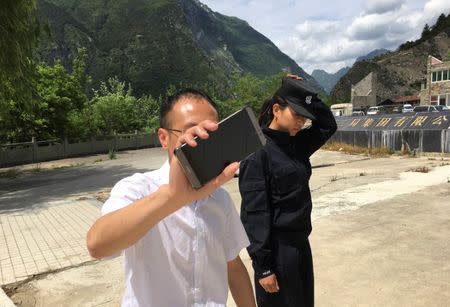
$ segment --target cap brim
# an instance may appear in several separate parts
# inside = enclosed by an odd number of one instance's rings
[[[305,108],[297,104],[291,102],[286,99],[286,100],[288,103],[297,114],[305,117],[312,120],[316,120],[315,116],[311,113]]]

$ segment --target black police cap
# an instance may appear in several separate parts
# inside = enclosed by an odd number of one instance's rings
[[[282,84],[275,94],[275,95],[280,97],[284,99],[292,108],[296,113],[312,120],[315,120],[315,116],[308,110],[310,105],[313,101],[318,100],[317,94],[313,88],[305,81],[301,80],[297,80],[289,77],[284,77],[282,80]]]

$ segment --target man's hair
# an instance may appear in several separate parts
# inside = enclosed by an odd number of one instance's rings
[[[211,98],[206,94],[198,90],[190,88],[188,88],[178,92],[171,96],[168,96],[162,103],[160,107],[160,128],[169,128],[169,124],[168,115],[171,110],[175,104],[177,102],[181,99],[189,99],[204,100],[208,102],[217,112],[217,106]]]

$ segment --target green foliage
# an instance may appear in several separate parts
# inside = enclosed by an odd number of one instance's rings
[[[84,65],[86,54],[84,50],[80,50],[78,55],[73,62],[73,69],[72,73],[67,72],[58,60],[52,67],[42,63],[37,66],[36,78],[30,86],[35,93],[35,97],[29,100],[23,100],[17,97],[17,100],[8,100],[1,114],[2,124],[0,128],[0,142],[17,142],[28,141],[33,137],[40,139],[46,139],[66,136],[69,132],[71,127],[70,120],[71,113],[82,110],[85,104],[88,100],[84,91],[89,82],[89,78],[84,71],[85,67]]]
[[[0,128],[0,137],[2,142],[7,141],[13,142],[28,141],[34,136],[38,139],[67,138],[72,140],[93,138],[100,136],[140,132],[155,132],[159,125],[159,114],[160,106],[163,96],[155,98],[150,95],[144,95],[138,98],[134,95],[130,84],[115,77],[101,83],[98,89],[94,91],[92,100],[88,100],[84,90],[89,85],[90,79],[85,72],[85,50],[80,50],[78,55],[72,62],[72,73],[67,72],[59,60],[52,66],[42,64],[38,65],[38,76],[35,86],[39,98],[33,102],[34,108],[30,111],[24,111],[19,103],[11,101],[9,109],[15,111],[8,114],[8,125]],[[177,86],[170,85],[166,90],[165,96],[174,94],[179,89],[189,87],[199,88],[210,95],[217,104],[221,119],[245,106],[251,106],[258,115],[261,106],[265,100],[271,97],[279,86],[281,79],[286,73],[280,73],[271,77],[259,78],[251,74],[236,72],[230,76],[230,81],[226,85],[209,82],[202,87],[186,82],[179,82]]]
[[[450,51],[449,49],[444,57],[444,61],[450,61]]]
[[[421,38],[415,41],[408,41],[401,45],[400,44],[399,50],[406,50],[415,46],[419,44],[428,39],[432,38],[441,32],[449,29],[450,27],[450,13],[446,16],[445,14],[441,14],[438,18],[435,24],[431,27],[430,27],[426,23],[422,32]]]
[[[428,24],[425,24],[425,25],[422,32],[421,37],[422,38],[427,37],[430,33],[430,28]]]
[[[286,73],[280,73],[271,77],[259,78],[251,74],[245,74],[236,72],[231,75],[231,84],[228,90],[228,98],[222,99],[215,99],[218,105],[219,113],[220,117],[223,118],[242,108],[243,107],[248,106],[252,107],[256,114],[259,113],[261,107],[264,101],[272,96],[281,83],[281,79]]]
[[[111,160],[113,160],[117,159],[117,156],[115,151],[113,150],[109,150],[108,154],[108,158]]]
[[[85,119],[89,121],[89,134],[94,135],[110,135],[116,133],[124,133],[133,132],[140,129],[140,123],[136,109],[137,99],[133,96],[131,87],[127,86],[125,82],[121,82],[116,78],[110,78],[107,83],[102,82],[99,90],[95,92],[94,97],[85,111]]]
[[[117,133],[133,133],[136,131],[149,131],[154,132],[159,125],[159,101],[150,96],[143,96],[138,99],[132,95],[132,90],[130,86],[114,77],[109,79],[107,82],[102,82],[99,90],[94,91],[94,97],[81,112],[72,112],[70,118],[72,128],[67,137],[74,138],[87,138],[102,135],[111,135]]]
[[[48,66],[44,64],[40,65],[38,69],[39,77],[37,85],[37,90],[39,98],[36,104],[38,107],[37,114],[39,118],[39,125],[34,127],[35,135],[40,138],[59,137],[65,137],[69,132],[71,127],[70,122],[70,114],[77,111],[81,111],[88,100],[84,90],[89,81],[89,79],[84,72],[85,52],[81,50],[79,56],[73,60],[73,70],[70,75],[58,60],[53,66]]]
[[[0,12],[0,44],[1,48],[0,57],[0,108],[3,112],[9,105],[11,100],[29,100],[32,95],[32,89],[31,85],[35,74],[35,67],[32,55],[37,42],[39,31],[39,24],[37,19],[36,4],[34,0],[30,1],[22,0],[3,0]],[[0,120],[2,116],[0,113]]]
[[[131,85],[136,96],[148,94],[158,97],[165,94],[167,88],[171,85],[178,87],[180,82],[196,88],[204,88],[208,84],[216,89],[216,94],[206,89],[213,96],[224,99],[223,94],[230,85],[229,75],[236,69],[263,78],[277,73],[285,68],[290,68],[293,72],[305,77],[306,73],[291,59],[280,51],[272,42],[252,28],[244,21],[209,11],[199,1],[187,0],[183,1],[165,0],[150,1],[144,0],[118,0],[114,1],[98,0],[39,0],[39,12],[43,19],[50,24],[53,40],[40,45],[39,55],[47,61],[53,61],[56,49],[63,65],[68,68],[71,53],[79,46],[87,46],[89,55],[88,70],[93,80],[93,87],[98,88],[101,82],[112,76],[117,76],[119,80],[125,81]]]

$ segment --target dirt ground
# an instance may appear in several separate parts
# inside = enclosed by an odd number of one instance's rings
[[[333,165],[314,169],[311,184],[313,195],[313,232],[311,236],[315,269],[316,306],[449,306],[450,298],[450,169],[449,158],[431,157],[412,158],[394,157],[367,160],[334,153],[321,152],[315,159],[316,163],[329,164],[330,161],[340,162]],[[45,274],[21,285],[8,293],[17,306],[118,306],[123,292],[121,258],[96,262],[50,274]],[[236,179],[226,185],[239,211],[240,201]],[[242,250],[241,255],[251,275],[252,273],[250,261],[246,252]],[[228,306],[236,306],[230,296]],[[91,191],[88,197],[93,197]]]

